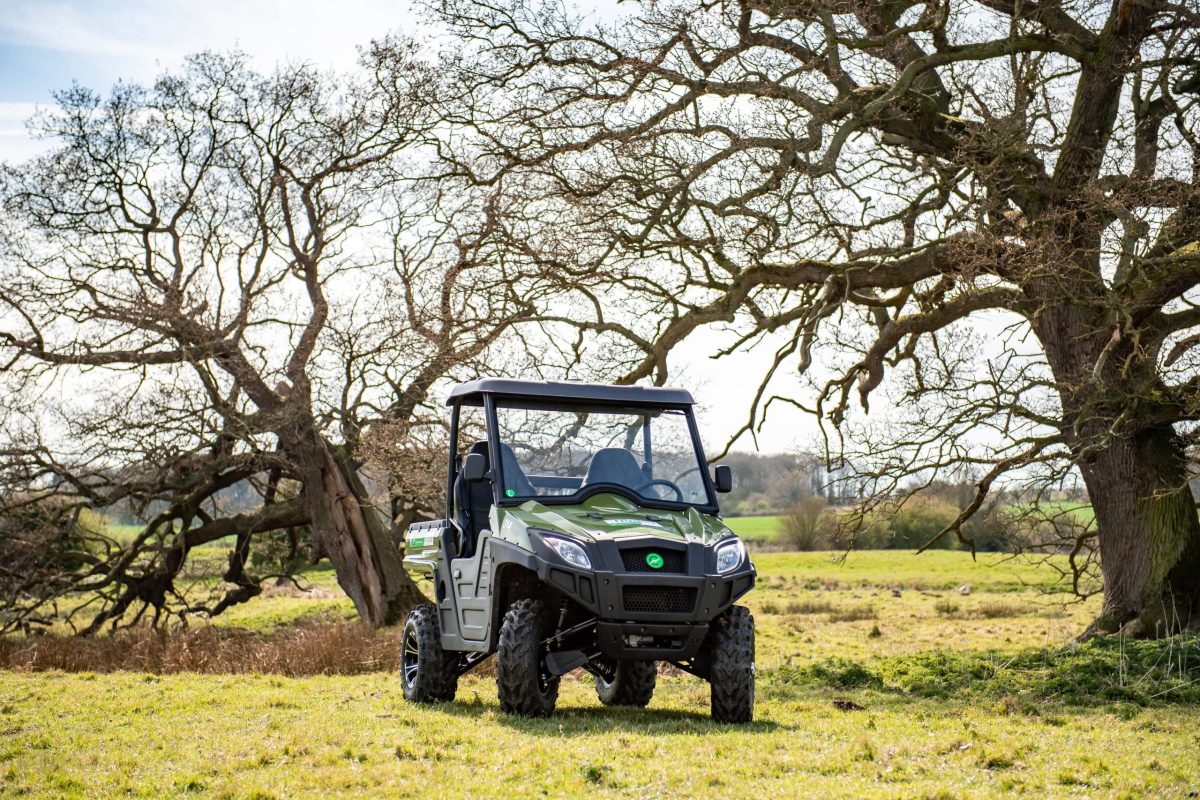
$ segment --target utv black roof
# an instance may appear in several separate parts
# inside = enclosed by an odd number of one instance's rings
[[[628,405],[642,405],[662,407],[675,407],[690,406],[694,404],[693,396],[687,390],[671,388],[617,385],[568,381],[529,381],[498,378],[483,378],[458,384],[451,392],[447,400],[447,405],[458,403],[470,406],[482,406],[485,393],[500,397],[546,400],[571,400]]]

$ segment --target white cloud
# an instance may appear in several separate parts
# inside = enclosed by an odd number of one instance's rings
[[[416,23],[405,2],[393,0],[212,0],[201,2],[184,0],[4,0],[0,26],[0,47],[36,48],[64,55],[79,82],[103,92],[116,80],[152,81],[162,70],[177,67],[186,55],[203,50],[241,49],[250,54],[261,68],[268,69],[281,62],[309,62],[322,69],[348,70],[356,63],[357,48],[396,29],[415,34]],[[35,110],[31,104],[0,102],[0,160],[18,161],[40,152],[45,146],[28,138],[23,123]],[[15,97],[10,87],[19,81],[16,75],[0,75],[0,99]],[[46,85],[38,94],[45,97],[64,85]],[[21,75],[26,90],[31,75]],[[48,81],[62,81],[61,71]]]
[[[0,23],[0,42],[47,49],[83,56],[114,58],[140,73],[129,77],[143,78],[178,62],[184,55],[201,50],[240,47],[268,65],[283,60],[308,60],[319,66],[343,69],[353,66],[357,47],[394,29],[416,30],[412,15],[404,3],[382,0],[256,0],[209,0],[205,2],[130,0],[100,3],[35,0],[9,0]]]
[[[36,113],[38,107],[35,103],[13,102],[0,102],[0,160],[21,161],[36,155],[46,147],[45,143],[31,139],[25,126],[26,121]]]
[[[10,44],[81,54],[126,56],[132,54],[128,47],[133,44],[121,36],[110,36],[107,29],[124,29],[124,20],[112,20],[112,24],[104,24],[96,6],[81,6],[60,2],[30,2],[26,0],[17,0],[8,4],[5,17],[0,26],[0,41]]]
[[[7,127],[11,120],[19,120],[23,129],[23,122],[35,113],[38,108],[38,104],[29,102],[6,102],[0,101],[0,127]]]

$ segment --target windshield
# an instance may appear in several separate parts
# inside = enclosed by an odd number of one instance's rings
[[[623,487],[631,496],[648,501],[707,506],[713,505],[704,478],[702,457],[695,446],[687,411],[662,409],[565,407],[552,410],[497,406],[496,410],[500,439],[506,451],[502,460],[503,496],[513,498],[568,498],[597,483]]]

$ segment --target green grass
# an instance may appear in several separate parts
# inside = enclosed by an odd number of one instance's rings
[[[547,720],[515,720],[499,713],[490,680],[466,678],[456,704],[426,709],[402,702],[393,675],[288,679],[268,676],[6,675],[0,681],[0,776],[11,795],[54,797],[192,797],[429,796],[433,786],[453,796],[480,796],[993,797],[1000,795],[1117,797],[1183,796],[1196,781],[1197,712],[1193,706],[1052,708],[925,698],[860,687],[793,686],[767,678],[760,693],[758,722],[746,727],[714,727],[707,719],[707,693],[698,680],[663,678],[650,710],[604,710],[585,681],[567,680],[555,717]],[[834,699],[850,700],[864,710],[844,712],[833,704]]]
[[[723,519],[731,529],[746,541],[756,544],[765,544],[773,542],[778,532],[781,516],[777,515],[770,516],[730,517]]]
[[[1027,515],[1034,519],[1060,519],[1064,521],[1073,521],[1079,524],[1088,525],[1095,524],[1095,513],[1091,503],[1067,500],[1042,500],[1034,504],[1012,504],[1005,507],[1009,513],[1016,516]]]
[[[1053,650],[1031,648],[1015,651],[932,651],[883,657],[866,662],[838,657],[799,667],[785,667],[768,673],[768,679],[787,685],[877,689],[902,695],[978,701],[1024,702],[1029,713],[1038,713],[1034,704],[1051,700],[1072,706],[1101,706],[1113,703],[1119,710],[1121,702],[1146,707],[1163,697],[1171,703],[1200,703],[1200,639],[1188,635],[1159,642],[1147,641],[1097,640]]]
[[[1051,588],[1059,579],[1058,573],[1037,561],[1012,557],[1006,554],[980,553],[973,559],[969,553],[961,551],[932,550],[918,555],[909,550],[865,550],[849,552],[833,551],[755,553],[752,558],[767,582],[836,582],[853,586],[929,590],[952,589],[964,584],[997,592],[1012,592]],[[1060,562],[1065,567],[1065,560],[1051,559],[1051,563]]]
[[[291,797],[468,796],[972,798],[1013,797],[1182,797],[1200,784],[1200,643],[1193,639],[1154,643],[1107,641],[1072,647],[1069,640],[1096,611],[1095,603],[1069,604],[1044,592],[1054,579],[1053,569],[957,552],[872,551],[835,561],[826,553],[766,553],[755,555],[761,583],[746,599],[758,623],[759,694],[754,725],[716,727],[708,718],[708,686],[686,675],[664,675],[647,710],[607,709],[597,702],[590,679],[571,674],[564,681],[557,713],[548,720],[518,720],[500,713],[488,671],[462,679],[457,702],[433,708],[405,704],[393,673],[295,678],[267,675],[180,675],[0,672],[0,796],[287,798]],[[309,573],[313,595],[274,594],[240,608],[220,624],[266,631],[306,617],[344,617],[350,614],[327,569]]]
[[[300,588],[279,589],[268,587],[265,591],[266,596],[232,608],[213,620],[213,624],[223,627],[234,627],[266,632],[280,626],[315,620],[354,620],[358,618],[353,601],[343,593],[338,585],[331,565],[323,563],[317,567],[306,570],[300,576]]]

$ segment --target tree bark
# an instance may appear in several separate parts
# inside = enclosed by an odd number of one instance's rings
[[[425,601],[424,596],[404,570],[400,548],[388,527],[369,503],[364,489],[352,465],[336,454],[334,448],[318,434],[305,449],[305,500],[309,507],[315,556],[327,556],[333,564],[339,585],[353,601],[361,618],[376,627],[397,623],[412,606]]]
[[[1101,615],[1089,628],[1085,636],[1118,632],[1137,637],[1159,637],[1200,626],[1200,523],[1187,479],[1186,458],[1170,425],[1118,437],[1080,465],[1096,516],[1104,587],[1104,602]]]
[[[1095,514],[1104,594],[1102,612],[1081,637],[1120,633],[1141,638],[1163,636],[1200,626],[1200,518],[1188,482],[1188,461],[1183,442],[1170,422],[1143,422],[1151,397],[1161,389],[1153,358],[1138,351],[1135,337],[1124,336],[1112,347],[1112,324],[1105,319],[1103,306],[1095,298],[1088,261],[1075,263],[1075,303],[1060,301],[1049,305],[1033,322],[1058,384],[1064,412],[1061,433],[1075,454]],[[1079,252],[1099,252],[1093,240]]]

